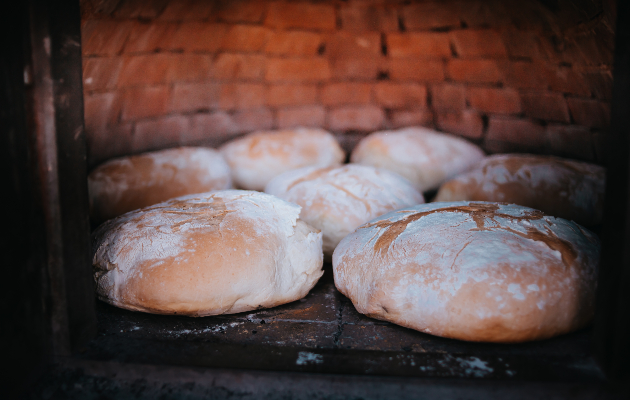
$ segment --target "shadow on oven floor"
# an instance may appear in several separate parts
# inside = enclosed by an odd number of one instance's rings
[[[407,398],[430,399],[611,399],[624,398],[605,379],[591,354],[591,328],[548,340],[519,344],[497,344],[471,343],[437,337],[366,317],[356,312],[351,302],[335,289],[330,265],[325,265],[325,274],[308,296],[301,300],[275,308],[231,315],[198,318],[156,315],[123,310],[98,301],[99,335],[71,359],[62,360],[42,378],[35,387],[31,398],[146,399],[210,398],[215,399],[403,399]]]
[[[603,378],[591,355],[589,329],[544,341],[519,344],[495,344],[471,343],[441,338],[366,317],[356,312],[351,302],[335,289],[331,267],[327,264],[324,276],[306,298],[280,307],[238,314],[198,318],[156,315],[126,311],[98,301],[99,335],[80,357],[107,361],[267,370],[405,376],[544,380],[553,381],[596,381]]]

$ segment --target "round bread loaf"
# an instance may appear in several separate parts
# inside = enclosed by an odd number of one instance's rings
[[[232,171],[232,177],[236,186],[243,189],[264,191],[265,186],[273,177],[290,170],[308,166],[325,167],[339,165],[344,161],[345,154],[333,136],[328,132],[320,129],[308,128],[299,128],[288,130],[254,132],[226,144],[220,149]]]
[[[231,187],[231,179],[229,167],[219,152],[213,149],[198,147],[182,147],[113,159],[95,168],[88,176],[88,183],[91,218],[96,224],[133,210],[159,203],[168,199],[188,194],[199,193],[215,190],[227,189]]]
[[[423,192],[437,189],[441,183],[466,170],[483,159],[484,153],[480,148],[464,139],[425,128],[419,127],[413,127],[394,131],[384,131],[372,133],[360,141],[351,154],[351,162],[383,168],[396,172],[407,179],[419,190]]]
[[[473,170],[458,176],[442,185],[434,201],[453,201],[464,200],[508,202],[538,209],[550,215],[573,220],[588,227],[602,223],[605,183],[605,169],[597,165],[554,157],[523,154],[503,154],[487,157]]]
[[[100,226],[93,236],[93,262],[98,298],[113,305],[126,309],[161,314],[181,314],[191,316],[202,316],[235,313],[275,306],[303,298],[322,275],[322,235],[299,218],[300,207],[264,193],[229,190],[180,197],[146,208],[125,214]]]
[[[323,234],[323,254],[329,259],[340,240],[362,224],[389,211],[425,202],[423,196],[407,180],[392,172],[367,166],[349,164],[339,167],[318,168],[309,167],[287,172],[271,180],[265,188],[265,192],[302,206],[301,218],[314,227],[321,230]]]
[[[369,316],[442,337],[473,341],[510,343],[544,339],[576,330],[588,323],[593,317],[600,244],[596,236],[573,222],[545,215],[539,211],[521,206],[493,203],[454,202],[424,204],[386,214],[362,226],[342,240],[333,254],[333,268],[336,287],[352,301],[358,311]]]

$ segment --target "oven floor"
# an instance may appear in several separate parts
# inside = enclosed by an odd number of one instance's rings
[[[549,340],[512,345],[471,343],[441,338],[366,317],[357,312],[350,301],[335,289],[331,268],[328,263],[324,275],[313,290],[304,299],[275,308],[231,315],[198,318],[156,315],[128,311],[98,302],[99,335],[79,354],[82,359],[131,363],[284,371],[318,372],[341,374],[471,378],[475,379],[583,382],[597,382],[604,378],[590,353],[590,328]]]

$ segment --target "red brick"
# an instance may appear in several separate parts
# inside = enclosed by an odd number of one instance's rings
[[[518,61],[506,63],[506,82],[507,86],[519,89],[533,89],[546,90],[549,88],[549,84],[547,80],[546,65],[536,62]]]
[[[304,106],[296,108],[280,109],[277,114],[278,126],[280,129],[297,127],[301,126],[316,127],[323,127],[325,123],[325,119],[326,113],[324,107],[317,105],[311,106]]]
[[[548,34],[546,35],[540,35],[540,47],[545,59],[546,59],[555,64],[559,64],[567,60],[562,60],[561,52],[563,51],[559,48],[565,44],[563,42],[558,40],[558,38]]]
[[[118,86],[123,87],[145,85],[159,84],[167,82],[167,80],[174,56],[169,54],[154,54],[148,55],[129,56],[124,58],[118,81]]]
[[[221,85],[216,83],[191,83],[187,84],[175,84],[173,88],[168,110],[172,112],[187,112],[201,110],[205,110],[218,107],[221,91]]]
[[[398,128],[412,126],[431,126],[433,123],[433,114],[429,109],[421,108],[423,109],[402,110],[398,110],[392,111],[391,116],[391,123],[393,128]]]
[[[580,96],[590,96],[590,91],[588,86],[582,75],[569,67],[559,67],[551,66],[546,69],[548,85],[552,91],[560,92]]]
[[[570,122],[569,110],[568,110],[566,101],[563,95],[559,93],[549,92],[527,92],[521,94],[522,107],[526,116],[547,121]]]
[[[559,44],[549,37],[544,38],[543,44],[546,50],[546,54],[549,59],[555,63],[566,63],[583,65],[596,67],[602,65],[612,65],[613,61],[613,49],[614,45],[613,40],[608,40],[602,35],[591,34],[572,35],[570,40],[564,40]]]
[[[335,59],[346,58],[350,57],[357,58],[367,58],[381,55],[381,41],[380,34],[375,32],[371,32],[360,34],[354,34],[349,32],[339,31],[328,36],[326,47],[326,53],[330,58]]]
[[[214,64],[212,74],[215,78],[222,79],[262,79],[265,65],[265,57],[260,55],[221,53],[217,57]]]
[[[83,63],[83,87],[84,91],[111,89],[115,87],[117,83],[120,71],[122,67],[122,59],[117,57],[105,57],[101,58],[84,58]]]
[[[267,63],[267,68],[265,77],[267,81],[323,81],[329,79],[331,74],[329,65],[327,60],[322,58],[302,58],[298,59],[269,59]]]
[[[265,105],[265,88],[263,84],[245,83],[234,83],[230,84],[223,84],[221,88],[220,99],[220,107],[225,110],[230,109],[256,108]]]
[[[127,155],[132,153],[132,138],[133,124],[122,124],[99,129],[92,131],[86,131],[86,138],[88,165],[92,167],[97,165],[107,160],[115,157]]]
[[[364,106],[350,106],[334,109],[330,112],[329,119],[329,128],[334,131],[345,131],[349,130],[366,131],[373,131],[382,127],[385,120],[385,115],[383,110],[378,107],[370,105]]]
[[[292,106],[314,104],[317,102],[317,85],[285,84],[281,85],[273,85],[268,87],[266,101],[268,106]]]
[[[517,58],[542,59],[543,55],[539,38],[540,36],[539,32],[533,31],[526,31],[510,28],[503,31],[503,42],[506,47],[507,53],[510,57]]]
[[[429,32],[425,33],[388,33],[386,38],[388,53],[391,57],[420,57],[424,58],[437,57],[451,57],[451,51],[448,33],[440,33]]]
[[[559,125],[555,124],[547,126],[548,138],[552,154],[560,156],[578,159],[592,162],[595,158],[594,148],[590,129],[585,127],[572,125]]]
[[[181,54],[173,55],[173,60],[167,78],[168,83],[169,82],[204,81],[213,75],[213,59],[212,55],[206,54]]]
[[[424,2],[422,3],[405,6],[402,13],[405,27],[410,30],[425,30],[437,28],[446,28],[459,27],[460,23],[459,7],[453,7],[458,4],[451,3],[445,4],[442,2]]]
[[[239,133],[242,133],[230,115],[223,111],[219,111],[208,114],[197,114],[192,117],[189,133],[182,142],[182,144],[191,143],[201,144],[202,143],[213,147],[217,147],[231,139]]]
[[[504,77],[496,61],[494,60],[471,60],[453,59],[448,62],[447,67],[448,74],[454,81],[458,81],[472,83],[498,83],[502,81]]]
[[[324,42],[322,34],[318,33],[301,31],[278,31],[271,34],[265,48],[266,53],[278,55],[303,56],[316,56],[320,47]]]
[[[409,59],[391,59],[389,62],[389,70],[390,78],[394,80],[413,80],[435,82],[439,82],[444,80],[444,63],[441,61],[433,61]]]
[[[427,90],[425,86],[417,84],[402,84],[385,82],[381,82],[374,85],[374,96],[376,103],[388,108],[409,106],[416,107],[424,107],[427,103]]]
[[[158,18],[158,20],[171,21],[185,21],[206,20],[211,14],[213,7],[213,2],[205,0],[175,0],[170,2]]]
[[[85,128],[87,133],[103,130],[117,122],[120,111],[120,99],[118,93],[111,92],[109,93],[102,93],[86,95],[84,98],[84,110]]]
[[[468,90],[468,100],[472,108],[482,112],[498,114],[517,114],[521,112],[521,100],[518,91],[509,88],[505,89],[493,88],[488,88],[470,87]]]
[[[465,87],[460,85],[446,84],[433,86],[431,90],[432,98],[432,104],[433,108],[439,111],[460,111],[464,109],[466,105],[466,98]]]
[[[613,65],[614,61],[614,34],[611,32],[600,28],[596,34],[584,35],[573,35],[575,48],[575,59],[578,60],[576,63],[593,66],[609,65]]]
[[[286,29],[289,28],[299,28],[326,31],[333,31],[336,27],[336,21],[334,5],[330,4],[289,3],[281,2],[268,3],[267,15],[265,19],[265,24],[274,28]]]
[[[505,2],[505,7],[509,9],[509,20],[511,24],[518,29],[527,30],[538,30],[542,31],[549,28],[550,21],[541,12],[541,6],[534,2],[524,1],[513,1],[509,2]],[[491,2],[492,5],[497,4],[496,2]],[[569,7],[565,7],[566,11]]]
[[[82,40],[82,53],[84,56],[93,55],[115,55],[120,53],[135,23],[131,21],[97,20],[88,20],[83,25],[81,30]]]
[[[341,83],[334,83],[324,86],[321,93],[321,98],[322,104],[331,106],[353,104],[364,104],[370,102],[371,92],[371,86],[367,83],[358,83],[345,82]]]
[[[506,2],[478,0],[480,1],[473,1],[459,2],[459,7],[456,8],[460,18],[468,27],[485,27],[489,26],[498,27],[511,27],[513,24],[511,18],[515,5],[514,1]]]
[[[261,50],[265,44],[271,32],[269,29],[263,27],[247,25],[231,25],[228,29],[222,41],[221,49],[229,51],[238,51],[253,52]]]
[[[568,105],[574,120],[577,124],[594,128],[605,128],[609,127],[610,121],[610,108],[609,104],[593,99],[569,98],[567,100]]]
[[[122,121],[133,120],[150,117],[156,117],[166,113],[169,97],[169,86],[157,86],[155,87],[146,87],[132,88],[125,90],[122,111]]]
[[[608,70],[601,71],[597,70],[595,71],[588,71],[584,72],[584,78],[593,96],[598,99],[605,100],[612,100],[612,88],[613,86],[612,71]]]
[[[472,110],[464,110],[460,112],[441,112],[437,114],[436,126],[442,131],[463,136],[472,139],[478,139],[482,137],[483,131],[483,122],[481,116],[476,112]]]
[[[234,113],[233,118],[240,132],[247,132],[270,129],[273,127],[273,114],[269,109],[264,108],[260,109],[238,111]]]
[[[342,24],[342,29],[354,32],[374,31],[383,32],[393,32],[398,31],[398,17],[396,9],[392,7],[383,6],[379,7],[371,6],[361,6],[352,5],[341,8],[340,13]]]
[[[507,52],[502,40],[501,35],[495,31],[489,30],[459,30],[451,33],[451,37],[457,54],[462,57],[497,57],[501,58],[507,56]]]
[[[120,0],[104,0],[100,1],[93,0],[83,1],[80,3],[81,11],[81,20],[92,19],[96,19],[112,15],[119,4]]]
[[[267,2],[256,0],[232,0],[228,1],[216,2],[216,6],[214,12],[219,19],[228,22],[243,22],[256,23],[261,22],[265,9],[265,3]]]
[[[155,52],[160,49],[164,48],[164,46],[174,34],[178,28],[177,24],[156,22],[152,21],[151,23],[143,23],[137,22],[133,27],[130,33],[123,50],[124,53]]]
[[[132,148],[134,152],[148,151],[162,149],[178,145],[182,136],[187,134],[190,129],[190,121],[188,116],[176,115],[174,116],[169,116],[156,119],[137,122],[135,126],[135,130],[132,139]]]
[[[490,118],[487,133],[485,139],[485,146],[491,152],[531,151],[540,151],[547,148],[547,137],[545,128],[529,120],[498,116]]]
[[[134,18],[153,19],[157,17],[166,6],[168,0],[153,0],[149,1],[143,0],[121,0],[114,14],[118,17],[125,18]]]
[[[385,60],[373,57],[369,58],[349,58],[332,60],[332,77],[339,79],[375,79],[377,76],[382,62]]]
[[[178,30],[174,33],[173,37],[164,44],[168,49],[180,49],[186,51],[205,51],[214,52],[220,49],[222,43],[227,31],[227,25],[221,24],[197,22],[188,22],[180,25]]]

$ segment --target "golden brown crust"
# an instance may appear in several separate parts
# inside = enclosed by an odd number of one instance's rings
[[[432,203],[390,213],[364,225],[341,241],[333,256],[333,269],[337,288],[351,299],[358,311],[372,317],[440,336],[464,340],[511,343],[548,338],[581,328],[593,318],[599,243],[594,235],[572,222],[547,216],[538,211],[519,206],[495,203],[458,202],[454,203]]]
[[[478,163],[484,156],[483,150],[462,138],[421,127],[410,127],[398,130],[375,132],[362,139],[352,152],[351,161],[355,163],[387,169],[397,173],[407,179],[421,192],[437,189],[441,183],[468,169]]]
[[[176,197],[194,193],[202,193],[210,190],[227,189],[231,187],[231,180],[229,168],[219,153],[213,149],[205,148],[182,147],[110,160],[96,168],[88,177],[90,200],[90,214],[93,222],[100,223],[129,211],[145,207]]]
[[[290,171],[280,175],[269,182],[265,188],[266,192],[302,206],[301,218],[316,228],[321,230],[323,234],[324,255],[329,259],[340,240],[360,225],[382,214],[399,208],[425,202],[423,196],[408,181],[396,174],[386,170],[354,164],[347,164],[340,167],[317,168],[311,167]]]
[[[98,298],[114,305],[132,310],[164,314],[176,314],[199,316],[233,313],[274,306],[296,300],[306,295],[322,274],[321,234],[298,219],[299,207],[265,194],[245,191],[220,191],[174,199],[154,206],[132,212],[107,222],[96,231],[94,237],[94,267]]]
[[[458,176],[442,185],[434,201],[457,201],[461,200],[484,201],[498,201],[516,204],[541,210],[550,215],[572,220],[587,226],[594,226],[602,222],[605,181],[605,168],[595,165],[556,157],[516,154],[505,154],[487,157],[476,169]]]
[[[220,149],[232,170],[232,176],[236,187],[251,190],[264,190],[265,185],[274,177],[290,170],[309,166],[324,167],[340,165],[345,158],[345,154],[333,136],[328,132],[321,129],[309,128],[296,128],[273,131],[256,131],[227,143]]]

